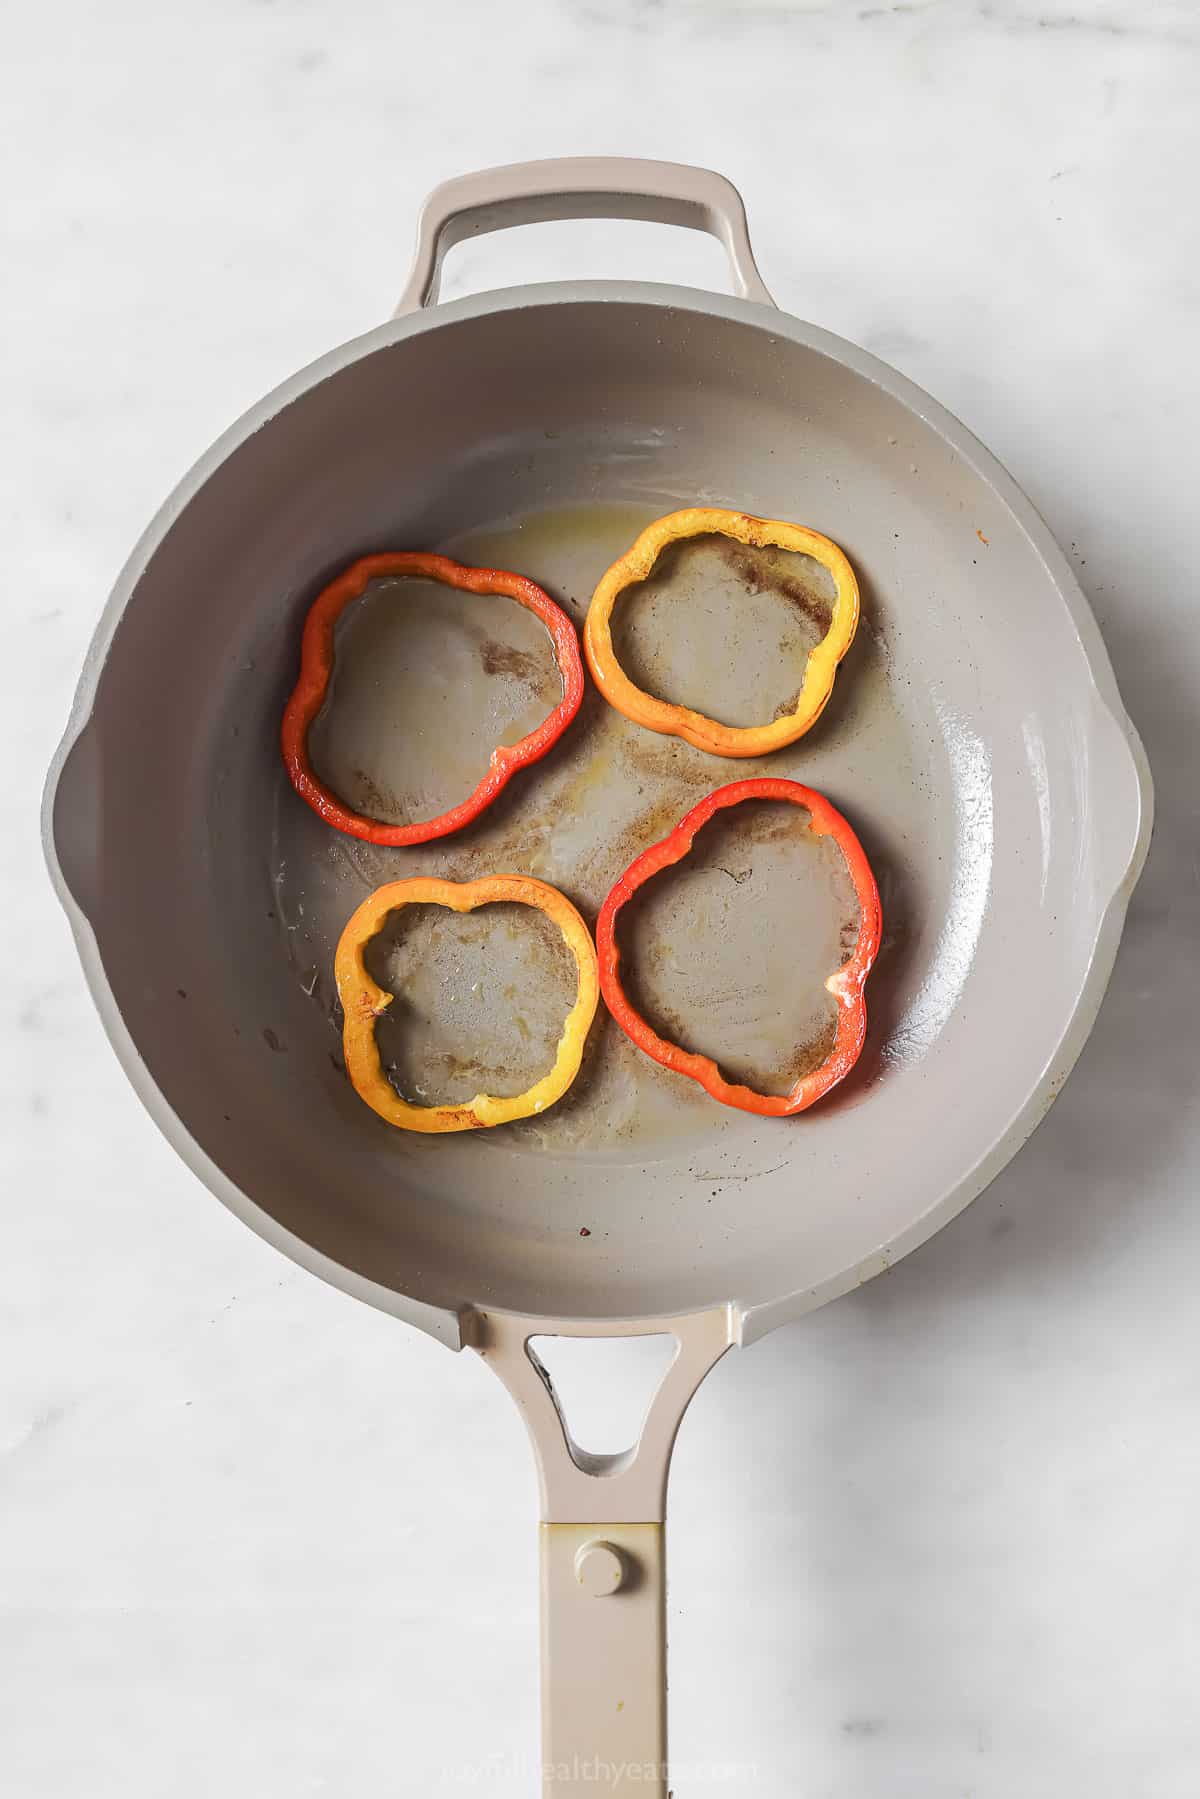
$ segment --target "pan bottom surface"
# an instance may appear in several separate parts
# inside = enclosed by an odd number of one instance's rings
[[[868,992],[878,1018],[868,1055],[837,1103],[855,1103],[888,1061],[888,1026],[903,978],[907,892],[900,845],[930,831],[931,762],[946,752],[923,731],[892,677],[884,622],[868,594],[859,631],[825,713],[809,737],[770,757],[731,761],[632,724],[606,704],[590,680],[579,719],[545,760],[521,773],[482,820],[455,836],[412,849],[386,849],[329,830],[279,779],[271,859],[280,947],[302,992],[328,1025],[328,1053],[337,1061],[341,1021],[331,974],[335,944],[353,908],[379,884],[420,873],[466,882],[494,872],[529,873],[566,891],[590,922],[621,870],[713,788],[760,773],[791,777],[824,790],[862,832],[884,893],[886,938]],[[754,803],[713,821],[683,865],[653,882],[630,910],[622,942],[631,990],[660,1032],[718,1058],[726,1072],[765,1091],[782,1092],[828,1053],[834,1012],[824,984],[857,932],[858,908],[839,853],[795,809]],[[347,615],[338,638],[338,673],[312,739],[318,771],[355,807],[388,820],[430,815],[466,793],[483,772],[491,745],[520,736],[553,706],[560,690],[545,629],[510,601],[413,582],[378,583]],[[406,1095],[430,1104],[523,1089],[548,1065],[572,988],[572,967],[546,922],[521,907],[494,907],[463,917],[426,907],[401,916],[371,954],[374,973],[401,996],[379,1037],[385,1063]],[[827,576],[806,558],[749,552],[714,538],[687,546],[626,599],[617,642],[630,673],[657,692],[739,724],[769,717],[793,696],[828,616]],[[601,1008],[578,1081],[550,1113],[479,1137],[513,1154],[649,1155],[714,1141],[745,1126],[686,1079],[669,1073],[638,1052]],[[520,571],[544,585],[581,628],[595,580],[650,520],[689,497],[552,507],[450,537],[434,547],[465,562]]]

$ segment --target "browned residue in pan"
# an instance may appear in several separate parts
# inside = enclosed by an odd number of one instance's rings
[[[837,1025],[836,1016],[831,1016],[818,1030],[809,1031],[771,1071],[748,1070],[739,1061],[728,1065],[718,1054],[717,1061],[727,1079],[747,1081],[761,1091],[785,1092],[827,1060],[833,1049]],[[645,1016],[661,1036],[688,1049],[693,1048],[686,1023],[668,1008],[646,1001]],[[626,984],[632,993],[638,990],[638,983],[626,970]],[[713,997],[718,1001],[725,997],[719,990]]]
[[[825,1062],[833,1051],[837,1025],[836,1017],[831,1016],[824,1029],[812,1035],[805,1041],[798,1043],[779,1071],[780,1083],[784,1089],[790,1088]]]
[[[356,767],[354,771],[355,778],[360,784],[360,794],[356,796],[356,803],[365,805],[367,812],[374,817],[389,816],[399,809],[396,797],[389,794],[364,768]]]
[[[790,572],[773,559],[730,541],[720,539],[722,558],[740,579],[749,593],[772,592],[786,600],[802,614],[816,630],[818,637],[826,636],[832,620],[832,597],[823,594],[811,583]]]
[[[439,908],[414,906],[394,914],[366,950],[366,965],[374,981],[399,995],[376,1025],[375,1038],[386,1073],[402,1097],[413,1103],[456,1105],[481,1092],[523,1091],[549,1067],[573,995],[575,972],[570,954],[551,921],[526,908],[496,904],[459,917]]]
[[[485,638],[480,645],[480,661],[485,673],[490,676],[507,675],[527,683],[539,698],[551,698],[557,685],[561,690],[561,682],[556,683],[553,671],[548,666],[548,657],[527,651],[493,638]]]

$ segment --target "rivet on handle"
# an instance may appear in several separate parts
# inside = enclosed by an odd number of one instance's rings
[[[620,1590],[625,1581],[626,1571],[625,1560],[620,1551],[608,1542],[597,1539],[583,1545],[577,1550],[574,1560],[576,1578],[587,1593],[597,1597],[611,1596]]]

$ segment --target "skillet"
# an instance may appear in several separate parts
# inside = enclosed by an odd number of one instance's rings
[[[721,176],[676,165],[591,158],[515,166],[448,182],[426,203],[413,272],[396,318],[302,370],[232,427],[172,494],[132,554],[99,625],[45,793],[46,855],[106,1031],[152,1117],[208,1187],[258,1233],[323,1278],[493,1365],[526,1416],[542,1480],[543,1790],[581,1794],[603,1776],[616,1793],[666,1793],[664,1503],[671,1444],[690,1395],[718,1357],[881,1272],[959,1211],[1010,1159],[1055,1099],[1096,1016],[1150,832],[1151,779],[1092,616],[1063,554],[1012,480],[954,418],[875,357],[775,309],[754,263],[739,195]],[[602,1016],[575,1088],[551,1113],[499,1131],[429,1139],[390,1130],[359,1102],[342,1070],[330,968],[341,925],[373,887],[408,874],[532,873],[563,888],[590,920],[622,868],[714,786],[755,773],[792,777],[825,793],[855,824],[880,881],[885,923],[864,1057],[838,1092],[797,1121],[733,1113],[645,1058]],[[690,503],[732,507],[812,525],[843,546],[860,577],[864,617],[826,713],[811,734],[770,758],[731,765],[627,723],[590,689],[573,730],[466,833],[411,850],[383,849],[330,832],[289,788],[276,745],[305,611],[320,587],[359,554],[416,547],[532,575],[581,623],[597,578],[653,517]],[[847,920],[835,873],[761,808],[717,829],[630,925],[646,1003],[733,1067],[778,1066],[804,1035],[795,1018]],[[363,807],[441,809],[474,786],[489,745],[549,709],[542,647],[507,616],[417,604],[386,588],[363,602],[319,749],[333,785]],[[786,694],[786,663],[826,602],[813,570],[732,564],[717,542],[697,543],[630,603],[622,654],[646,687],[741,725]],[[426,920],[380,946],[383,971],[419,984],[413,1022],[422,1066],[454,1100],[498,1079],[525,1086],[562,1018],[562,970],[553,945],[499,910],[449,930]],[[734,297],[628,281],[537,285],[436,305],[441,256],[461,238],[533,220],[585,216],[649,218],[713,232],[729,252]],[[537,1351],[537,1338],[668,1336],[678,1345],[632,1450],[596,1457],[574,1445]]]

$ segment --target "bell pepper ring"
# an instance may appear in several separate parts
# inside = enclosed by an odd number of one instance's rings
[[[678,736],[696,748],[718,756],[736,758],[766,755],[797,740],[813,726],[830,698],[838,666],[855,637],[860,611],[859,590],[854,571],[842,550],[830,539],[801,525],[715,508],[688,508],[658,519],[642,532],[628,551],[609,567],[594,591],[585,623],[584,648],[594,680],[607,701],[629,720],[661,734]],[[833,577],[835,596],[827,635],[809,652],[802,684],[792,709],[769,723],[748,727],[727,726],[684,706],[664,701],[636,686],[619,663],[612,640],[611,619],[617,600],[628,587],[648,577],[662,551],[672,542],[712,533],[726,536],[751,547],[772,546],[805,554],[819,562]]]
[[[414,877],[379,886],[354,912],[343,931],[335,955],[335,979],[344,1014],[343,1042],[346,1071],[358,1095],[387,1123],[412,1132],[441,1133],[492,1127],[546,1111],[562,1097],[576,1078],[599,998],[596,950],[585,922],[567,897],[547,883],[523,875],[499,874],[463,884],[433,877]],[[439,905],[463,914],[494,902],[520,903],[538,909],[557,925],[575,962],[578,975],[577,995],[564,1024],[551,1071],[526,1091],[515,1096],[476,1095],[469,1103],[427,1106],[410,1103],[398,1093],[384,1072],[376,1039],[376,1025],[396,996],[377,985],[365,966],[365,950],[392,912],[413,904]]]
[[[545,755],[577,715],[584,691],[584,675],[576,631],[568,615],[534,581],[512,572],[461,565],[444,556],[420,551],[373,554],[355,561],[320,593],[307,614],[302,633],[300,675],[283,714],[281,744],[284,763],[295,791],[330,825],[348,835],[385,846],[411,846],[449,835],[475,820],[497,797],[515,772]],[[563,687],[562,700],[538,727],[515,744],[493,749],[486,774],[466,800],[430,820],[400,825],[374,819],[348,808],[315,774],[308,753],[308,733],[325,700],[335,660],[335,627],[342,612],[374,579],[389,576],[422,577],[460,590],[507,596],[540,617],[549,632]]]
[[[787,779],[764,777],[738,781],[709,794],[685,816],[666,838],[641,853],[618,880],[603,903],[596,927],[600,985],[607,1009],[635,1046],[668,1069],[697,1081],[713,1098],[726,1105],[763,1116],[792,1116],[809,1108],[847,1075],[862,1051],[867,1025],[864,985],[879,948],[883,920],[878,889],[863,847],[846,819],[819,792]],[[808,809],[810,831],[831,838],[842,854],[856,894],[860,916],[857,938],[849,959],[824,982],[837,1007],[835,1042],[828,1058],[782,1095],[769,1095],[726,1080],[713,1060],[661,1038],[631,1003],[621,982],[616,927],[622,907],[648,880],[687,856],[699,831],[720,811],[750,800],[782,800]]]

